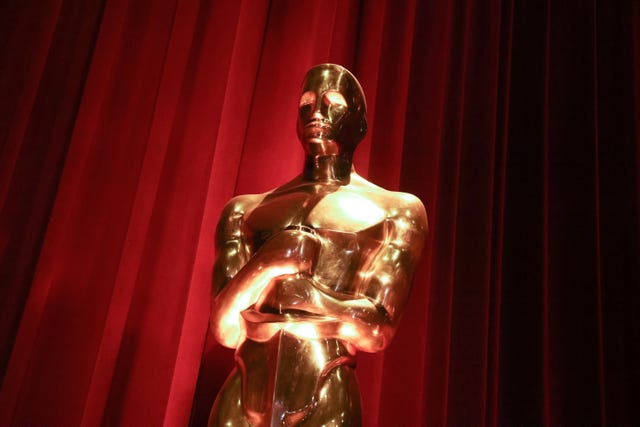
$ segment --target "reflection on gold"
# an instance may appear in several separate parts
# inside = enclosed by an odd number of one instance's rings
[[[412,195],[384,190],[357,175],[351,164],[354,149],[366,132],[366,103],[361,87],[353,75],[340,65],[324,64],[312,68],[305,77],[299,108],[297,131],[306,155],[303,173],[288,183],[265,194],[238,196],[229,202],[222,213],[216,234],[217,254],[214,269],[214,294],[211,311],[211,327],[215,337],[223,345],[236,349],[236,365],[216,400],[209,421],[209,426],[358,426],[361,421],[359,390],[354,371],[356,350],[375,352],[385,348],[391,339],[408,296],[412,274],[422,247],[427,227],[425,211],[421,202]]]

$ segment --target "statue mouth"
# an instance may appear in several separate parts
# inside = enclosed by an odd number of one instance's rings
[[[313,128],[319,128],[324,129],[331,130],[332,128],[331,124],[326,120],[313,120],[306,124],[305,123],[304,129]]]
[[[331,125],[328,121],[324,120],[314,120],[304,125],[304,135],[308,138],[319,138],[323,139],[327,138],[331,138],[333,133],[333,129]]]

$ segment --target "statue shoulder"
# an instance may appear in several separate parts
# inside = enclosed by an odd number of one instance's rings
[[[421,200],[416,196],[409,193],[387,190],[372,183],[357,175],[354,183],[368,192],[373,200],[377,200],[377,204],[386,212],[388,220],[392,222],[401,222],[420,234],[426,234],[428,227],[427,217],[425,208]]]
[[[246,213],[252,210],[264,198],[264,194],[237,195],[227,202],[222,211],[217,225],[216,234],[216,243],[218,246],[222,245],[227,241],[241,238],[242,232],[242,226]]]
[[[265,197],[266,193],[264,194],[248,194],[236,196],[229,200],[224,207],[221,215],[221,219],[232,217],[242,216],[260,203]]]
[[[393,192],[389,191],[389,196],[386,202],[389,217],[393,222],[401,223],[405,226],[420,234],[426,234],[428,229],[428,222],[425,208],[421,200],[413,194],[401,192]]]

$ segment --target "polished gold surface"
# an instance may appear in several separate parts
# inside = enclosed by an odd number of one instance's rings
[[[223,345],[236,349],[236,366],[216,400],[209,421],[209,426],[359,426],[361,417],[359,390],[354,371],[356,350],[375,352],[384,349],[391,339],[408,296],[413,271],[422,248],[427,226],[425,211],[420,200],[410,194],[387,191],[358,176],[351,164],[353,151],[366,132],[366,105],[361,86],[350,72],[338,65],[324,64],[312,68],[305,78],[299,108],[297,132],[306,154],[304,170],[297,178],[265,194],[237,196],[226,205],[217,228],[217,256],[214,268],[214,297],[212,301],[211,326],[215,337]]]

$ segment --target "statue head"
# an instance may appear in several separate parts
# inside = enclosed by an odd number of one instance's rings
[[[297,127],[297,132],[307,155],[333,155],[352,154],[359,142],[365,135],[367,130],[366,115],[366,102],[361,86],[352,73],[342,66],[334,64],[321,64],[310,69],[304,78],[302,93],[300,100]]]

